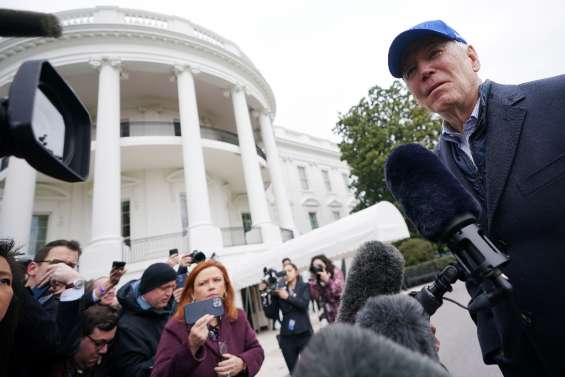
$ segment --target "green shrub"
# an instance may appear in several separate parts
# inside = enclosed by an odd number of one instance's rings
[[[405,268],[404,281],[404,289],[433,281],[438,273],[446,266],[451,263],[457,261],[453,255],[448,255],[425,262]]]
[[[398,246],[399,250],[405,258],[406,266],[407,267],[415,265],[434,259],[437,255],[437,249],[435,245],[428,241],[423,239],[417,238],[412,238],[401,242]]]

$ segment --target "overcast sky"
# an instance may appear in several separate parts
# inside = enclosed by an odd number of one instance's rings
[[[55,0],[0,0],[0,7],[50,12],[109,4],[127,8],[142,9],[184,17],[211,30],[236,43],[251,59],[265,77],[273,89],[277,103],[275,124],[337,141],[332,131],[340,112],[344,113],[365,95],[373,85],[389,86],[392,81],[387,65],[387,52],[391,41],[399,32],[424,20],[443,19],[460,33],[478,51],[482,66],[480,73],[483,79],[490,79],[503,83],[517,83],[565,73],[565,5],[559,0],[475,0],[471,1],[441,0],[422,1],[400,0],[395,1],[361,0],[201,0],[160,0],[156,1],[134,0]]]

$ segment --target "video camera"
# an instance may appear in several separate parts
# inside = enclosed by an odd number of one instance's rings
[[[90,166],[91,120],[89,114],[72,89],[46,60],[25,61],[18,70],[10,87],[9,97],[0,99],[0,157],[14,156],[25,159],[35,169],[52,177],[69,182],[83,181],[87,179]],[[0,36],[27,37],[58,37],[62,33],[57,17],[49,14],[9,10],[0,10]]]
[[[206,255],[201,251],[197,250],[193,250],[192,253],[188,254],[187,255],[191,257],[191,263],[199,263],[205,261],[206,257]]]
[[[284,288],[286,284],[285,278],[286,276],[286,271],[284,270],[280,271],[276,271],[275,269],[264,267],[263,270],[263,274],[264,276],[262,280],[267,286],[265,293],[265,295],[277,289]]]

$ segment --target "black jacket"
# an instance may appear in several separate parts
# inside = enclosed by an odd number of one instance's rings
[[[283,336],[295,335],[307,333],[313,333],[308,312],[308,306],[310,301],[310,297],[308,284],[298,280],[295,286],[294,292],[290,293],[288,299],[284,300],[279,298],[278,294],[272,292],[272,299],[264,307],[266,315],[270,318],[275,318],[280,310],[283,316],[280,334]]]
[[[174,309],[174,300],[173,296],[164,310],[158,310],[151,308],[145,310],[141,308],[137,301],[137,288],[139,281],[135,280],[128,283],[118,290],[117,298],[122,307],[122,314],[119,320],[115,344],[113,348],[112,364],[115,366],[112,375],[116,377],[146,377],[150,375],[161,334],[164,327]]]
[[[565,376],[565,366],[561,344],[565,336],[562,314],[565,308],[565,276],[562,269],[565,264],[565,127],[565,75],[514,86],[492,83],[486,106],[486,204],[481,222],[489,237],[510,256],[510,262],[502,269],[513,286],[512,297],[493,308],[479,313],[476,318],[479,338],[485,362],[500,364],[506,376]],[[447,146],[439,143],[439,157],[464,186],[468,187],[468,183],[455,164]],[[478,294],[477,290],[470,289],[471,298]]]

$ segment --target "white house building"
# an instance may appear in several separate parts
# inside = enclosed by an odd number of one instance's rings
[[[80,264],[81,271],[87,278],[107,274],[113,260],[127,260],[129,273],[136,277],[151,263],[164,260],[172,248],[188,251],[196,249],[215,255],[227,264],[237,287],[242,288],[254,284],[261,274],[260,265],[278,262],[288,254],[304,268],[313,254],[325,252],[334,259],[344,257],[367,239],[395,240],[408,236],[406,226],[397,210],[388,202],[348,217],[355,200],[348,187],[350,168],[340,160],[339,148],[332,142],[273,125],[276,109],[274,93],[261,73],[235,43],[185,19],[142,11],[109,6],[59,12],[65,33],[58,39],[36,38],[0,39],[0,95],[7,96],[11,81],[21,62],[32,59],[48,59],[73,88],[93,118],[90,177],[85,183],[69,184],[37,173],[22,159],[3,159],[0,174],[0,235],[12,237],[31,255],[47,241],[60,238],[79,240],[85,249]]]

